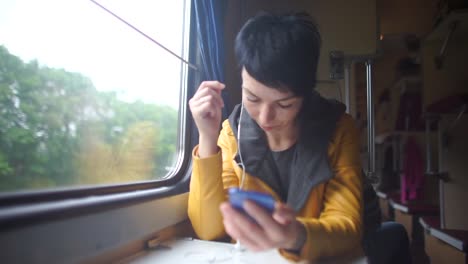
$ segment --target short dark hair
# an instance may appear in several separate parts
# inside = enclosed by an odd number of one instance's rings
[[[252,77],[263,84],[282,91],[290,91],[297,96],[308,98],[313,92],[316,82],[316,75],[321,43],[321,38],[316,24],[313,20],[311,16],[306,13],[301,13],[278,15],[263,12],[248,20],[237,35],[235,42],[235,52],[239,66],[244,68]]]

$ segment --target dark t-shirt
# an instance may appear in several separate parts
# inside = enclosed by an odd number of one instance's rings
[[[280,188],[280,195],[283,201],[287,201],[288,191],[289,190],[290,178],[292,163],[296,148],[296,144],[287,149],[282,151],[271,151],[276,166],[278,178],[276,180],[278,181]]]

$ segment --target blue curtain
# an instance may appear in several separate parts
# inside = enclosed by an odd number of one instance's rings
[[[225,61],[224,32],[224,20],[227,4],[227,0],[193,0],[193,5],[195,18],[197,43],[200,61],[201,67],[200,75],[201,80],[217,80],[224,83],[225,81],[224,68]],[[223,90],[222,95],[225,105],[223,109],[223,117],[226,118],[229,114],[230,107],[228,105],[228,94],[226,90]]]

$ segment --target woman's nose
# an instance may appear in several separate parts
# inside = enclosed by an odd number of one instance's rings
[[[272,109],[272,107],[267,106],[263,106],[260,112],[259,119],[261,124],[265,125],[270,124],[273,119],[274,121],[275,115],[274,109]]]

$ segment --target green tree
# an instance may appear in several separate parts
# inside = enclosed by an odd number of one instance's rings
[[[130,103],[119,100],[114,92],[98,92],[90,79],[78,73],[73,73],[60,69],[41,67],[37,61],[25,63],[15,56],[9,53],[5,47],[0,46],[0,191],[86,184],[122,182],[126,181],[152,179],[165,175],[167,166],[171,166],[176,147],[177,133],[177,111],[170,107],[144,103],[139,101]],[[88,177],[83,177],[83,166],[90,168],[100,166],[99,161],[110,160],[118,161],[123,159],[128,169],[132,166],[134,173],[127,178],[123,175],[117,179],[109,174],[92,178],[91,169],[87,169]],[[127,152],[122,152],[123,142],[131,142],[132,155],[142,159],[134,159],[134,164],[130,165],[131,158]],[[85,156],[95,158],[83,163]],[[114,163],[114,167],[123,166],[122,163]]]

